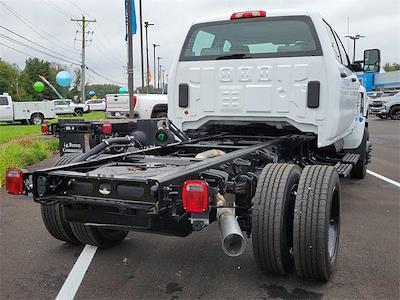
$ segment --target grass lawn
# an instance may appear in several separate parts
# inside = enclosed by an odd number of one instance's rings
[[[11,124],[4,123],[0,123],[0,146],[5,143],[17,138],[37,135],[41,135],[40,126],[38,125],[22,125],[15,122]],[[102,111],[91,112],[80,117],[64,116],[60,116],[59,119],[76,119],[95,120],[100,120],[105,118],[105,113]],[[57,123],[58,119],[48,120],[49,123]]]
[[[41,137],[43,138],[33,137],[21,137],[21,138],[13,140],[0,146],[0,188],[4,183],[5,173],[8,168],[13,167],[24,168],[28,166],[50,157],[58,151],[58,140],[55,138]]]
[[[44,159],[51,157],[54,153],[58,152],[58,139],[50,137],[43,137],[41,134],[40,125],[22,125],[15,122],[12,124],[0,123],[0,188],[4,183],[4,179],[6,170],[11,167],[25,168]],[[92,112],[80,117],[61,116],[62,119],[71,119],[100,120],[105,118],[105,113],[100,111],[101,112]],[[49,120],[50,123],[54,123],[58,122],[58,119]]]

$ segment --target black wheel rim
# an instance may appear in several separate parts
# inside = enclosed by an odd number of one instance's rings
[[[398,107],[397,107],[393,109],[393,113],[391,115],[392,118],[398,120],[400,119],[400,108]]]
[[[339,231],[340,225],[339,220],[340,222],[339,215],[339,195],[338,191],[336,187],[334,187],[330,213],[328,231],[328,251],[330,260],[332,261],[335,257],[337,253],[339,237]]]

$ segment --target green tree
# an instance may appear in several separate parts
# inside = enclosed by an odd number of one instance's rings
[[[10,94],[12,98],[16,101],[21,101],[26,95],[25,91],[20,85],[21,76],[21,72],[17,65],[9,63],[0,59],[0,94],[5,93]]]
[[[90,99],[89,93],[91,90],[95,91],[97,98],[104,98],[106,94],[114,94],[118,93],[119,88],[121,88],[117,85],[111,84],[92,84],[86,86],[86,99]]]
[[[384,68],[385,72],[389,72],[396,71],[400,70],[400,64],[398,63],[391,63],[387,62],[383,67],[383,70]]]

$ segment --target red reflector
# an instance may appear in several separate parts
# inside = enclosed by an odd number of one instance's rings
[[[206,211],[208,208],[208,186],[207,182],[200,180],[189,180],[184,182],[183,187],[182,195],[183,205],[184,209],[189,212],[200,213]]]
[[[46,123],[42,123],[41,126],[41,130],[42,134],[47,134],[49,131],[49,125]]]
[[[103,123],[102,126],[102,131],[103,135],[111,135],[112,133],[112,124],[110,123]]]
[[[254,11],[237,12],[232,14],[230,19],[232,20],[236,19],[249,18],[263,17],[266,17],[266,11],[258,10]]]
[[[20,195],[24,193],[23,173],[21,169],[15,168],[9,168],[6,173],[6,189],[7,193],[16,195]]]
[[[137,103],[137,96],[135,95],[133,95],[132,102],[133,107],[135,107]]]

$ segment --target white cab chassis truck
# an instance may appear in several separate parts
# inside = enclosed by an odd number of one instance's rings
[[[55,109],[54,104],[50,101],[24,102],[14,102],[11,97],[7,93],[3,93],[0,97],[0,122],[7,122],[20,121],[24,123],[37,124],[42,124],[45,119],[52,119],[56,117]]]
[[[369,157],[369,142],[365,91],[360,84],[354,72],[363,70],[361,64],[351,64],[338,35],[318,13],[306,10],[281,11],[260,10],[233,13],[199,20],[192,25],[170,72],[168,99],[168,119],[137,120],[128,136],[107,138],[87,152],[63,156],[53,168],[33,172],[11,169],[7,173],[7,191],[12,194],[31,192],[35,201],[41,204],[43,220],[50,234],[62,241],[108,247],[121,243],[129,230],[185,237],[193,232],[203,230],[214,221],[218,223],[223,251],[232,258],[245,252],[247,240],[251,238],[255,261],[262,270],[271,274],[283,275],[294,271],[302,278],[329,281],[334,271],[339,251],[341,191],[339,177],[364,178]],[[379,70],[379,49],[364,51],[364,70]],[[199,253],[214,251],[212,243],[206,243]],[[114,147],[123,150],[121,154],[111,154]]]

